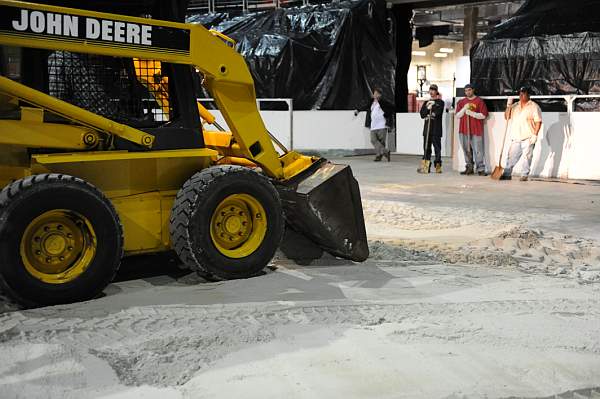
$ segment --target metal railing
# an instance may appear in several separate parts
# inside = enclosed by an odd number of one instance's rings
[[[191,0],[188,6],[188,10],[196,12],[210,13],[225,12],[248,12],[287,7],[300,6],[305,6],[311,4],[315,4],[328,2],[324,0],[317,1],[313,0]]]

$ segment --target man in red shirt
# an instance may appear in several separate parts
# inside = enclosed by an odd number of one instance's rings
[[[488,110],[483,100],[475,95],[474,90],[470,83],[465,86],[465,97],[458,102],[456,116],[460,119],[459,132],[459,137],[464,153],[466,165],[465,171],[461,172],[461,175],[472,175],[476,172],[481,176],[487,176],[485,169],[483,141],[484,125],[484,121],[488,115]]]

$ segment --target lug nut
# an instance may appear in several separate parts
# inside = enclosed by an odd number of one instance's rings
[[[37,254],[35,255],[41,255],[41,251],[39,250],[38,249],[35,253]]]
[[[50,263],[52,259],[49,257],[46,258],[46,263]]]
[[[58,230],[62,230],[63,228],[63,226],[62,225],[58,225],[57,228]]]

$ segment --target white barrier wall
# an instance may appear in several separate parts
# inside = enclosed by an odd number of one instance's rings
[[[423,136],[424,122],[419,113],[400,113],[396,115],[396,153],[400,154],[423,155]],[[443,121],[442,156],[450,156],[452,152],[452,142],[451,137],[448,133],[452,131],[453,114],[445,113]]]
[[[294,123],[293,138],[295,149],[327,150],[344,150],[373,149],[370,140],[370,133],[368,129],[364,127],[365,117],[365,113],[362,112],[355,116],[353,111],[294,111],[293,114]]]
[[[534,150],[530,175],[538,177],[580,179],[600,179],[600,167],[593,162],[596,149],[600,147],[600,136],[597,132],[597,126],[600,126],[600,113],[583,113],[575,112],[571,114],[571,127],[569,127],[569,113],[545,112],[542,115],[543,122],[539,138]],[[502,140],[507,125],[504,119],[504,113],[497,112],[491,113],[486,122],[485,137],[484,142],[486,157],[486,168],[490,172],[498,162]],[[463,170],[465,165],[463,153],[458,142],[458,133],[456,128],[455,146],[457,150],[453,160],[453,166],[455,170]],[[507,137],[503,152],[502,166],[505,165],[507,153],[511,143],[510,128],[509,123]],[[523,159],[515,168],[513,172],[518,175],[522,170]]]
[[[571,127],[568,113],[544,112],[542,130],[534,151],[531,176],[600,180],[600,163],[594,162],[600,145],[600,113],[590,112],[571,112]],[[290,148],[293,140],[293,149],[322,150],[371,150],[369,130],[364,127],[365,112],[355,116],[353,111],[293,111],[293,116],[287,111],[261,111],[266,127],[285,145]],[[422,155],[423,121],[418,113],[399,113],[396,119],[396,153]],[[503,112],[491,113],[486,122],[484,142],[486,158],[486,167],[489,172],[497,164],[506,124]],[[464,157],[458,138],[458,123],[454,123],[454,113],[446,113],[444,119],[444,135],[442,150],[443,156],[451,156],[454,145],[453,166],[454,170],[464,170]],[[510,131],[507,136],[503,157],[503,166],[510,142]],[[211,110],[215,115],[219,123],[227,127],[219,111]],[[522,165],[518,164],[514,170],[515,175],[520,173]]]
[[[567,148],[569,155],[567,177],[573,179],[579,179],[600,180],[600,163],[596,160],[600,146],[600,113],[592,112],[574,112],[571,119],[572,123],[572,135],[567,136],[568,147]]]

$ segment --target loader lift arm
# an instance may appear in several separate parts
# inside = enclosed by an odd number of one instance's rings
[[[243,155],[260,166],[268,176],[280,180],[284,178],[284,169],[257,108],[254,82],[243,58],[230,44],[224,36],[206,29],[202,26],[171,22],[16,1],[0,0],[0,12],[5,16],[0,27],[0,45],[59,50],[129,58],[140,58],[193,66],[204,74],[206,86],[213,96]]]

